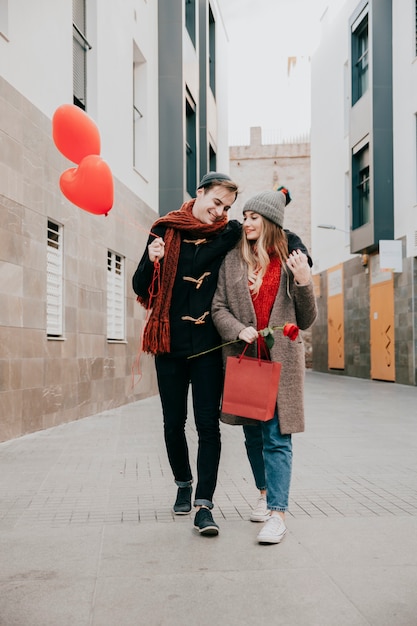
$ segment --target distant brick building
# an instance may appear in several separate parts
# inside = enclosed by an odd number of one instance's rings
[[[258,192],[270,189],[277,189],[280,185],[288,186],[293,200],[286,210],[284,223],[285,227],[297,233],[311,252],[310,182],[310,144],[307,136],[288,143],[262,143],[262,133],[260,127],[252,127],[250,133],[250,145],[231,146],[229,151],[230,161],[230,176],[239,184],[240,192],[238,199],[231,209],[231,217],[242,221],[242,208],[247,199]],[[311,367],[311,339],[310,330],[303,334],[306,345],[306,366]]]

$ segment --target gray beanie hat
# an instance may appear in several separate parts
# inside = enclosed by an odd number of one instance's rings
[[[233,181],[228,175],[218,172],[211,171],[205,174],[199,183],[197,189],[205,188],[205,187],[213,185],[214,182],[227,181]]]
[[[248,200],[243,207],[243,212],[250,211],[257,213],[262,216],[271,221],[283,229],[284,211],[287,201],[286,195],[280,191],[266,191],[257,194]]]

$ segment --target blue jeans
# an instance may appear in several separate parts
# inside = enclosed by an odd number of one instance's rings
[[[170,464],[176,484],[180,487],[190,486],[193,480],[185,431],[189,388],[191,384],[194,416],[198,439],[197,466],[197,482],[194,505],[203,505],[213,508],[213,496],[216,486],[221,447],[219,419],[221,397],[223,382],[223,369],[221,351],[217,351],[190,360],[185,357],[174,357],[167,355],[157,355],[155,361],[159,391],[163,410],[165,443]]]
[[[245,444],[249,461],[251,466],[256,486],[260,490],[266,489],[267,495],[267,506],[269,510],[280,511],[286,511],[288,506],[292,467],[292,439],[290,434],[281,436],[278,419],[278,414],[276,410],[273,419],[266,422],[258,422],[253,425],[243,426],[245,437]]]

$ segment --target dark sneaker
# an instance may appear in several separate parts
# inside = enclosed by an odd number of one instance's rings
[[[192,508],[191,502],[192,488],[191,486],[187,487],[178,487],[177,497],[175,503],[173,507],[173,512],[177,515],[185,515],[190,513]]]
[[[212,514],[210,510],[206,507],[202,507],[196,512],[194,523],[194,527],[198,530],[200,534],[205,535],[218,535],[219,531],[219,526],[214,522]]]

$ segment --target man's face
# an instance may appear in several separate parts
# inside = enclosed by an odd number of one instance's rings
[[[203,189],[198,189],[196,199],[192,211],[195,218],[205,224],[212,224],[223,220],[231,206],[235,200],[235,194],[220,186],[215,186],[206,191]]]

